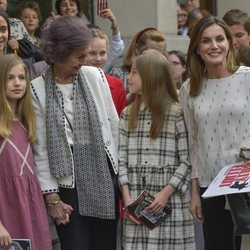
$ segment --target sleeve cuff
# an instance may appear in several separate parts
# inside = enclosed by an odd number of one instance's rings
[[[123,184],[128,184],[129,182],[128,178],[126,178],[128,177],[124,175],[124,176],[119,177],[119,182],[120,186],[125,185]]]

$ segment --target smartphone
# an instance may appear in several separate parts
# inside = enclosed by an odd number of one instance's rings
[[[99,17],[102,11],[103,10],[107,8],[108,8],[108,0],[97,0],[97,14]]]
[[[187,4],[187,0],[177,0],[177,3],[181,5],[186,5]]]

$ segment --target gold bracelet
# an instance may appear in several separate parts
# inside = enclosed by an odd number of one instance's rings
[[[47,200],[46,202],[48,207],[50,207],[50,208],[54,206],[55,205],[59,204],[61,200],[59,196],[52,198]]]

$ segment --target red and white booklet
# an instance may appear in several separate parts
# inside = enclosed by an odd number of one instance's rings
[[[247,162],[242,162],[234,164],[228,165],[222,168],[213,181],[209,186],[202,196],[203,198],[207,198],[217,196],[231,194],[239,193],[250,192],[250,161],[245,161]]]

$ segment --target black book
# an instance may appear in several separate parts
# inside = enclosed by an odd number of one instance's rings
[[[151,205],[155,198],[147,191],[144,190],[134,202],[127,206],[126,207],[126,211],[135,219],[143,224],[151,230],[158,226],[164,221],[171,215],[172,209],[166,205],[163,209],[163,211],[157,214],[147,212],[145,208],[150,205]]]

